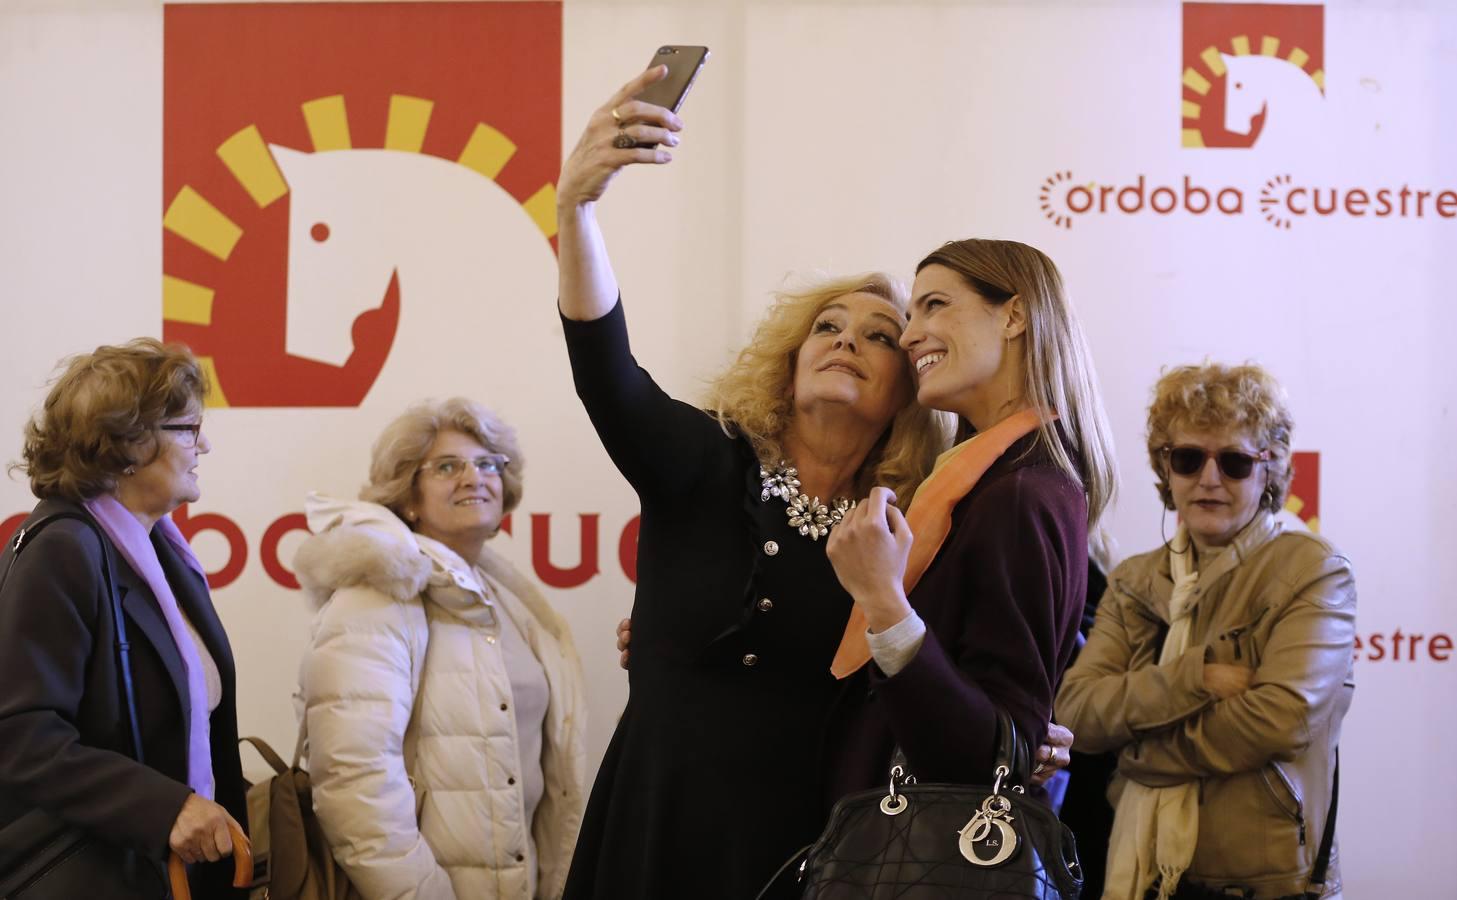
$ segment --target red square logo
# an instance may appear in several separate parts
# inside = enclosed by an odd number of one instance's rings
[[[165,7],[163,337],[190,345],[209,369],[215,385],[208,406],[270,407],[358,406],[389,359],[402,311],[412,303],[411,289],[378,251],[380,222],[409,231],[422,189],[439,193],[434,219],[452,220],[452,203],[505,202],[546,246],[556,234],[554,181],[560,167],[561,7],[557,2],[463,3],[376,3],[172,5]]]
[[[1298,5],[1188,2],[1183,4],[1181,134],[1184,148],[1250,148],[1285,115],[1295,119],[1301,105],[1321,102],[1325,83],[1323,7],[1319,5]]]

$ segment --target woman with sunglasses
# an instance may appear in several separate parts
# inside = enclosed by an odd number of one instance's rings
[[[1277,518],[1289,487],[1292,420],[1278,382],[1257,365],[1177,367],[1158,380],[1149,412],[1148,447],[1162,502],[1180,517],[1175,535],[1161,547],[1126,561],[1112,572],[1092,633],[1058,693],[1056,715],[1075,732],[1077,751],[1120,753],[1109,795],[1115,810],[1104,897],[1113,898],[1238,896],[1256,899],[1340,896],[1340,879],[1332,860],[1336,747],[1353,689],[1355,588],[1349,561],[1326,540],[1303,529],[1285,529]]]
[[[486,545],[522,496],[522,456],[513,430],[487,409],[462,397],[414,405],[387,427],[374,446],[368,482],[359,501],[337,501],[313,494],[305,506],[311,532],[295,558],[295,571],[317,610],[300,677],[314,809],[338,862],[363,900],[406,897],[428,900],[559,897],[582,815],[585,778],[585,705],[581,668],[568,627],[527,578]]]

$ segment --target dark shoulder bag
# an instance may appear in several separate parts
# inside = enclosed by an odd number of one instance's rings
[[[123,900],[164,897],[169,893],[157,867],[133,852],[105,842],[89,832],[67,823],[39,808],[31,811],[0,830],[0,900]],[[11,562],[0,578],[1,591],[16,558],[45,526],[59,519],[77,519],[96,533],[102,552],[102,572],[109,599],[108,611],[114,622],[115,646],[133,757],[139,762],[144,761],[139,731],[126,625],[115,584],[110,544],[91,519],[78,512],[60,512],[46,516],[20,529],[13,540]]]
[[[787,870],[799,861],[799,895],[806,900],[829,900],[889,896],[904,900],[973,900],[977,898],[1035,898],[1039,900],[1073,900],[1080,895],[1082,880],[1074,837],[1045,804],[1024,795],[1030,754],[1008,714],[998,711],[998,752],[991,786],[920,784],[907,772],[898,749],[887,789],[850,794],[835,805],[823,834],[809,849],[789,861],[759,896],[767,896]]]

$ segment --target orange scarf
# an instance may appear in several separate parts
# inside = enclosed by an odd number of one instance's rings
[[[942,454],[932,472],[916,491],[906,516],[913,538],[904,576],[904,590],[908,596],[939,551],[951,529],[951,515],[956,504],[970,492],[993,463],[1014,443],[1039,426],[1040,420],[1035,410],[1025,408]],[[868,622],[858,603],[852,611],[841,642],[831,665],[831,673],[838,679],[843,679],[864,666],[872,657],[866,635]]]

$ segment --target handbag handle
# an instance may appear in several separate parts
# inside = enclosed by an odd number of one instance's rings
[[[235,868],[233,882],[233,887],[246,888],[252,884],[254,877],[254,869],[251,843],[234,822],[229,821],[228,828],[233,844],[233,856]],[[168,859],[168,871],[173,900],[191,900],[190,886],[187,877],[186,863],[173,851]]]
[[[1004,782],[1008,783],[1023,792],[1030,775],[1031,763],[1031,752],[1012,718],[1004,709],[997,708],[998,735],[995,763],[997,776]]]
[[[1025,786],[1030,776],[1032,753],[1009,714],[1003,709],[997,708],[997,739],[994,760],[994,782],[999,792],[1002,785],[1007,785],[1019,793],[1025,793]],[[891,761],[891,772],[892,786],[898,781],[902,783],[914,783],[915,779],[911,772],[907,759],[901,746],[897,743],[893,750]]]

